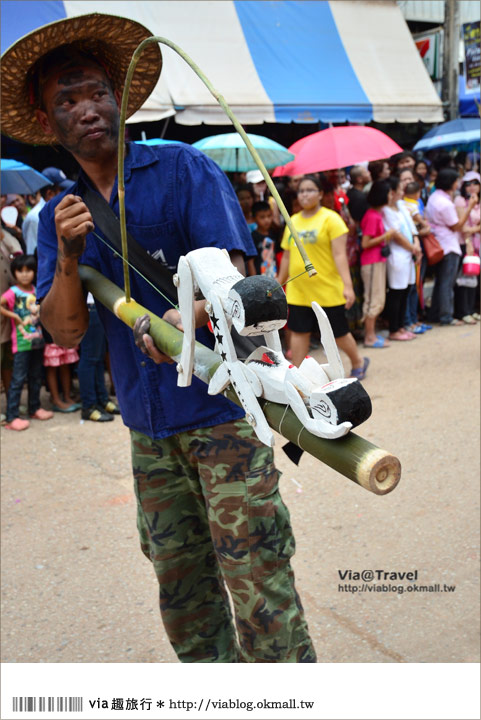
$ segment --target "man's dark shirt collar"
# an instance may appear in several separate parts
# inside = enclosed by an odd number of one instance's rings
[[[129,180],[133,169],[145,167],[155,163],[159,158],[153,147],[138,144],[134,142],[127,142],[124,163],[124,179],[126,183]],[[81,167],[78,177],[78,185],[79,191],[87,185],[95,189],[90,179]],[[118,177],[116,176],[114,187],[116,196],[117,190]]]

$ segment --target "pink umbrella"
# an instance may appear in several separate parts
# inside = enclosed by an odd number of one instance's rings
[[[296,175],[335,169],[353,165],[360,162],[387,158],[402,151],[401,147],[384,133],[374,128],[362,126],[338,126],[319,131],[303,138],[293,144],[288,150],[296,155],[294,160],[274,170],[273,176]]]

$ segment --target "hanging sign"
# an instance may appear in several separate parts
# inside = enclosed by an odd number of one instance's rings
[[[479,92],[480,88],[480,74],[481,62],[480,39],[480,21],[463,24],[463,33],[465,52],[465,77],[466,93],[470,93]]]

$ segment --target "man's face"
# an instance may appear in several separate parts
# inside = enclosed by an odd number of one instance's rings
[[[366,168],[363,168],[362,181],[364,185],[368,184],[372,179],[370,171]]]
[[[113,90],[105,74],[101,68],[93,64],[80,67],[70,68],[54,72],[49,76],[43,88],[42,97],[43,110],[36,110],[37,119],[46,133],[55,135],[61,145],[78,158],[86,160],[101,158],[106,155],[116,152],[119,126],[119,96]]]
[[[405,169],[409,169],[412,170],[415,165],[415,159],[408,156],[400,160],[398,164],[398,171]]]

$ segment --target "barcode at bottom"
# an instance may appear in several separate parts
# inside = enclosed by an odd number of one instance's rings
[[[83,709],[83,697],[68,697],[60,696],[58,697],[13,697],[13,712],[81,712]]]

